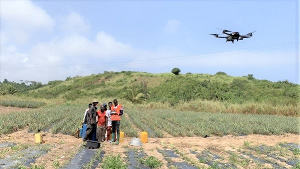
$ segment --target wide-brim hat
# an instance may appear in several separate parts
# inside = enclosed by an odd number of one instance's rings
[[[95,99],[94,101],[93,99],[93,103],[99,103],[99,101]]]

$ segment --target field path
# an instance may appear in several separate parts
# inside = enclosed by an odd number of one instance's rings
[[[123,159],[126,159],[128,148],[142,148],[147,155],[148,156],[154,156],[162,162],[163,164],[162,168],[170,168],[170,165],[175,164],[180,164],[179,162],[189,163],[198,166],[208,166],[207,164],[199,162],[199,154],[209,150],[208,154],[215,156],[220,156],[228,158],[228,152],[235,152],[240,154],[244,152],[239,152],[239,148],[249,144],[255,146],[275,146],[279,143],[291,143],[299,146],[300,135],[290,134],[285,134],[283,135],[258,135],[236,136],[229,135],[221,137],[217,136],[213,136],[205,138],[203,137],[179,137],[157,138],[149,138],[147,143],[143,144],[142,147],[133,147],[129,145],[132,138],[128,137],[125,137],[124,142],[117,145],[113,145],[107,142],[102,143],[101,150],[105,153],[104,158],[108,155],[115,155],[120,154]],[[41,145],[50,145],[51,147],[46,154],[37,158],[35,162],[36,165],[43,165],[47,168],[55,168],[55,164],[61,166],[67,165],[77,153],[79,153],[83,143],[81,138],[76,138],[72,136],[59,134],[54,134],[46,132],[43,136],[44,143]],[[11,134],[1,135],[0,138],[0,144],[11,142],[18,144],[25,144],[29,146],[35,146],[34,133],[28,133],[28,129],[24,129]],[[174,151],[180,158],[168,158],[160,151]],[[290,161],[291,165],[279,163],[287,167],[294,165],[295,161]],[[254,159],[253,161],[248,167],[257,166]],[[245,153],[252,150],[250,148],[245,150]],[[101,164],[99,164],[97,168],[101,168]],[[7,151],[4,155],[9,155]],[[224,160],[219,163],[224,164]],[[0,151],[4,149],[0,147]],[[255,155],[255,151],[251,152]],[[271,164],[266,164],[267,166]]]

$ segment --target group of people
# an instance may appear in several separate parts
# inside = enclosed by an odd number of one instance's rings
[[[123,114],[123,109],[122,105],[118,104],[117,98],[112,101],[114,102],[109,102],[108,105],[104,102],[101,106],[100,104],[100,108],[98,111],[97,105],[100,103],[96,100],[89,104],[89,108],[87,109],[86,109],[83,122],[87,127],[85,134],[84,141],[89,140],[93,140],[93,134],[96,133],[96,139],[100,142],[104,142],[105,140],[105,134],[107,134],[107,141],[115,144],[119,144],[120,136],[120,125],[121,117]]]

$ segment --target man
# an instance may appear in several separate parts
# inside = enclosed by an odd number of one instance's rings
[[[111,136],[112,131],[112,127],[111,114],[111,110],[112,102],[109,102],[108,104],[108,108],[106,104],[106,106],[104,106],[105,111],[106,109],[107,123],[107,141],[110,142],[111,140],[110,136]]]
[[[84,117],[83,120],[83,124],[86,124],[87,122],[87,116],[86,116],[88,111],[92,105],[92,103],[89,103],[88,107],[85,111]]]
[[[92,103],[89,103],[88,107],[85,111],[83,120],[82,125],[82,131],[83,129],[82,134],[82,139],[84,140],[86,134],[87,124],[87,113],[92,105]]]
[[[96,118],[97,114],[96,109],[98,108],[96,107],[99,102],[96,100],[94,100],[91,107],[89,109],[86,116],[87,116],[87,128],[85,136],[83,140],[86,141],[88,139],[92,139],[93,135],[93,133],[94,133],[96,129],[97,122]]]
[[[107,106],[106,103],[102,103],[104,104],[99,108],[101,109],[97,111],[98,118],[97,129],[97,137],[99,142],[104,142],[105,140],[105,134],[106,130],[107,120],[106,112],[104,107]]]
[[[111,142],[114,142],[115,135],[117,132],[117,139],[115,143],[117,145],[119,144],[120,136],[120,128],[119,130],[120,125],[121,117],[123,114],[123,109],[122,105],[118,104],[117,98],[113,100],[114,105],[112,107],[111,112],[112,128],[112,137]]]

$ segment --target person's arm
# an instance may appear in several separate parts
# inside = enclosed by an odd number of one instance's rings
[[[95,123],[99,122],[98,121],[98,112],[97,110],[95,114],[96,118],[95,116],[96,122]],[[100,111],[100,110],[99,109],[99,111]]]
[[[121,107],[119,115],[120,116],[124,115],[123,114],[123,107]]]
[[[86,110],[84,114],[83,122],[81,123],[85,123],[86,119],[87,111],[89,110]]]
[[[105,125],[106,129],[107,128],[108,122],[108,118],[109,117],[105,116],[105,122],[106,120]]]

